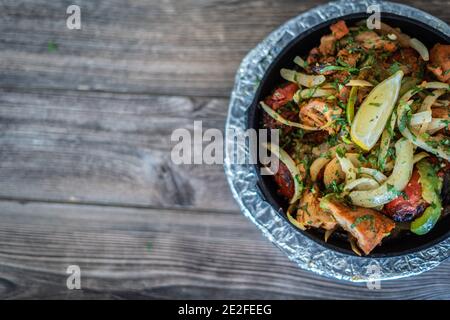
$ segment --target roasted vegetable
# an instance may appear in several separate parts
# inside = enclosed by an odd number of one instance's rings
[[[300,172],[293,159],[289,155],[289,154],[282,149],[275,145],[269,144],[265,144],[264,146],[278,157],[279,160],[284,163],[289,171],[294,182],[294,193],[291,198],[290,201],[291,204],[297,201],[301,196],[303,190],[303,186],[302,182],[303,178]]]
[[[442,180],[438,178],[437,171],[430,162],[425,159],[417,163],[418,170],[420,175],[420,182],[422,189],[422,198],[429,203],[429,206],[422,215],[411,223],[411,231],[419,235],[427,234],[435,225],[441,215],[442,207],[442,203],[440,198],[440,194],[442,187]]]
[[[428,205],[422,196],[422,187],[419,181],[419,175],[418,170],[414,170],[411,178],[406,187],[400,195],[396,198],[384,206],[384,210],[385,214],[389,216],[396,221],[401,222],[407,222],[412,220],[423,213]]]

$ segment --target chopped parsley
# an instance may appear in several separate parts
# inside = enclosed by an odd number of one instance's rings
[[[344,148],[339,147],[337,148],[336,149],[336,153],[339,157],[343,158],[341,157],[345,157],[346,151]]]
[[[355,228],[357,226],[361,223],[365,221],[370,221],[370,227],[372,231],[375,229],[375,219],[373,215],[368,214],[356,218],[354,222],[354,223],[351,224],[351,228]]]
[[[402,65],[400,63],[396,62],[394,62],[389,68],[388,70],[391,75],[394,74],[400,70]]]
[[[327,192],[325,193],[332,193],[341,194],[344,189],[345,183],[338,184],[334,179],[327,187]]]

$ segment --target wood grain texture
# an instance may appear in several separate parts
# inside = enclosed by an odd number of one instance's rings
[[[217,210],[238,210],[228,189],[222,165],[176,165],[171,161],[170,152],[176,142],[171,142],[171,135],[174,129],[185,128],[192,132],[194,120],[203,121],[203,129],[214,128],[223,129],[227,108],[227,100],[221,99],[174,97],[104,93],[55,91],[41,90],[36,92],[0,90],[0,189],[0,197],[111,204],[158,207],[174,207],[181,206],[187,208]]]
[[[276,248],[263,238],[253,225],[240,214],[200,213],[166,210],[131,209],[90,206],[32,203],[0,202],[1,221],[0,228],[0,298],[188,298],[204,299],[211,298],[253,298],[292,299],[296,298],[367,299],[395,298],[400,299],[450,299],[450,262],[445,263],[436,269],[414,278],[383,282],[381,290],[368,290],[364,284],[354,284],[329,280],[301,270],[291,262]],[[68,265],[80,265],[82,291],[67,291],[65,271]]]
[[[0,298],[68,298],[191,298],[294,299],[298,298],[361,299],[450,299],[450,261],[418,277],[382,283],[382,290],[370,291],[362,284],[353,284],[331,280],[301,270],[265,239],[256,228],[240,214],[231,196],[221,166],[175,166],[170,161],[170,135],[175,127],[192,130],[193,120],[203,120],[204,129],[213,127],[223,129],[235,72],[244,55],[271,31],[290,18],[327,0],[285,1],[166,0],[162,1],[78,0],[5,0],[0,5]],[[447,1],[401,1],[425,10],[446,21],[450,20]],[[82,269],[82,291],[67,291],[65,270],[69,264],[78,264]],[[79,4],[82,11],[82,30],[72,31],[66,28],[66,7],[71,4]]]
[[[228,96],[232,86],[236,69],[245,54],[279,25],[307,9],[326,2],[325,0],[287,1],[272,1],[176,0],[156,1],[136,0],[131,2],[118,0],[76,1],[81,7],[82,30],[70,30],[65,27],[66,8],[75,1],[15,0],[1,3],[0,35],[0,87],[11,87],[54,88],[75,90],[82,89],[121,92],[131,92],[175,95]],[[426,1],[402,1],[421,8],[445,20],[450,21],[450,10],[441,10],[447,1],[438,0]],[[48,43],[55,43],[58,49],[49,52]]]

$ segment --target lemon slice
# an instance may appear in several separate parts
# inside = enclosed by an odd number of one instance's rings
[[[376,86],[362,103],[355,116],[351,128],[351,137],[354,143],[368,152],[376,143],[380,137],[393,110],[395,104],[398,98],[401,85],[401,81],[403,77],[404,73],[400,70]]]

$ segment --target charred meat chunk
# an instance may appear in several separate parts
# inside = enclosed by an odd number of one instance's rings
[[[390,219],[377,211],[372,209],[359,207],[350,207],[332,197],[326,197],[321,200],[321,207],[331,213],[334,218],[341,227],[352,235],[357,240],[358,246],[362,249],[365,254],[369,254],[395,227],[395,223]]]
[[[450,45],[437,44],[430,50],[430,62],[428,66],[428,69],[441,81],[449,83],[450,81]]]

